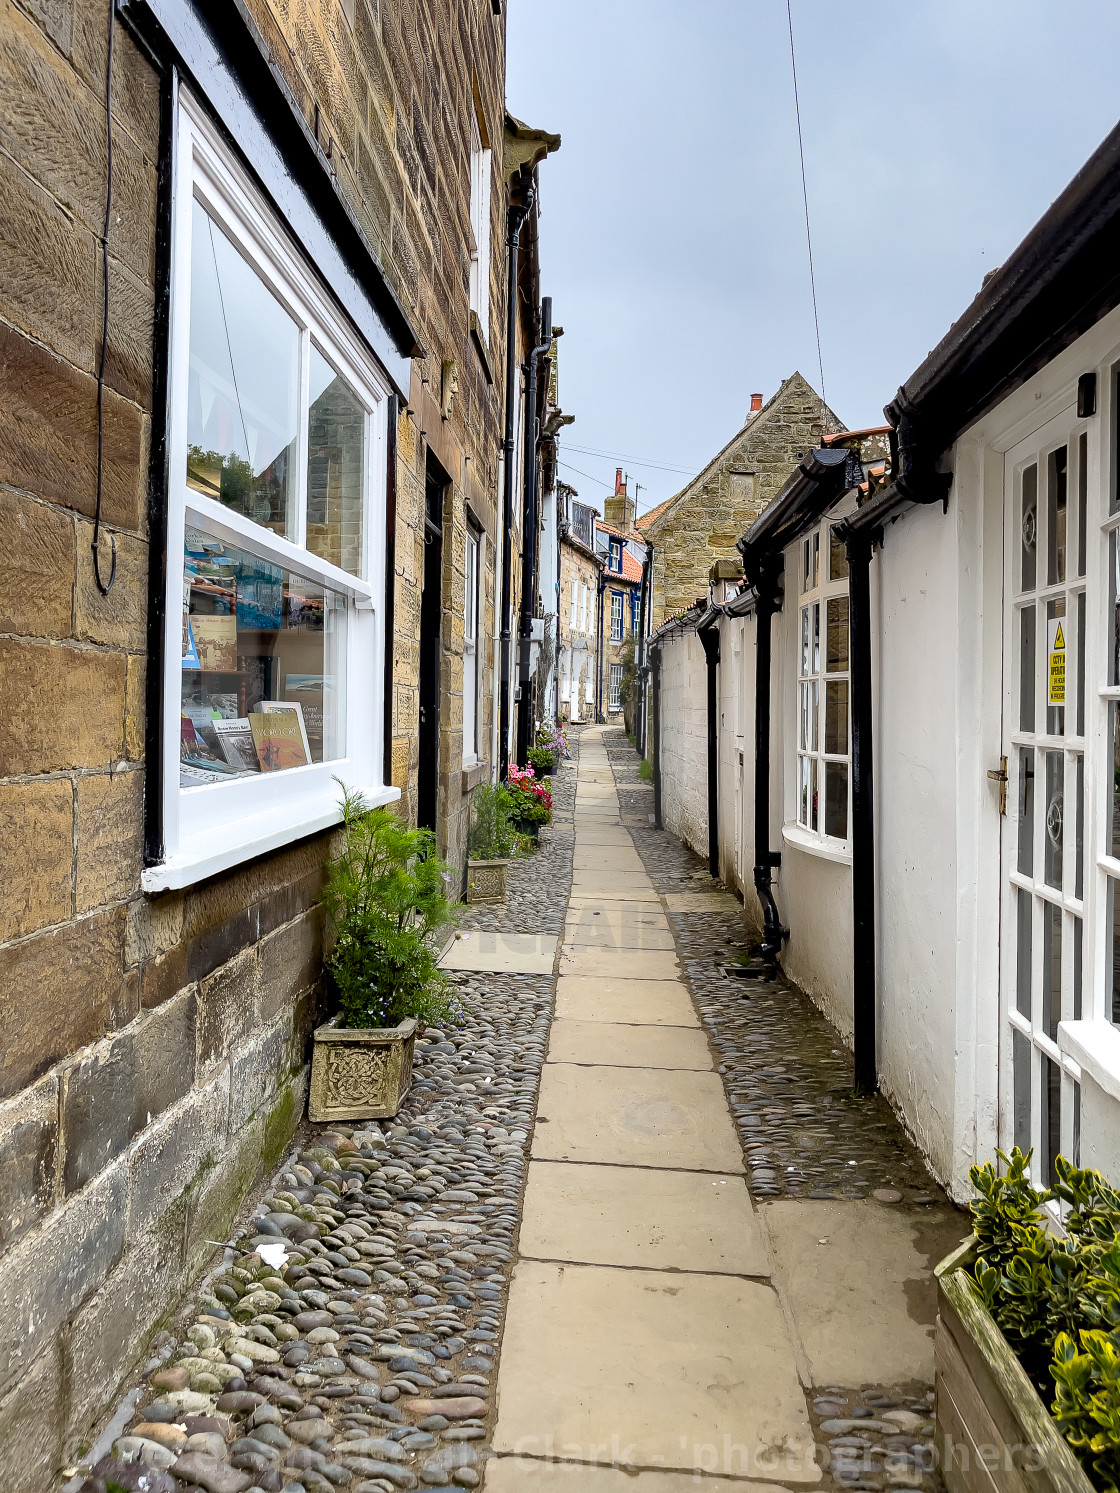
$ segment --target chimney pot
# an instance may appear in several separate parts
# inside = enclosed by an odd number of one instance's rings
[[[751,393],[750,414],[756,414],[762,409],[763,397],[761,393]]]
[[[616,469],[616,476],[615,495],[622,495],[625,491],[625,485],[623,481],[623,469],[620,467]]]

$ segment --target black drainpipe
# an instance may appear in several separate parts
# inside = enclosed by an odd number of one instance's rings
[[[846,544],[849,566],[852,804],[853,1000],[855,1086],[858,1093],[871,1094],[878,1089],[876,1043],[877,1010],[875,920],[875,864],[873,776],[873,728],[869,570],[873,546],[872,535],[839,527]]]
[[[783,925],[772,891],[772,869],[781,865],[781,853],[771,851],[769,839],[770,809],[770,746],[772,617],[780,599],[779,585],[783,559],[781,551],[767,558],[756,586],[758,597],[756,609],[755,772],[755,849],[754,882],[763,914],[764,932],[759,952],[767,965],[776,966],[784,939],[789,937],[789,929]]]
[[[508,765],[510,704],[512,617],[512,588],[511,583],[516,413],[518,258],[520,232],[535,199],[532,181],[527,184],[523,203],[509,205],[507,223],[507,305],[506,354],[506,403],[504,442],[501,616],[501,674],[499,694],[499,781],[504,781]]]
[[[655,827],[659,830],[663,829],[662,816],[662,779],[660,759],[661,735],[660,729],[661,711],[661,663],[660,648],[656,646],[651,649],[652,697],[653,781]]]
[[[710,877],[719,879],[718,767],[718,669],[720,654],[718,625],[713,624],[698,633],[705,653],[707,668],[707,777],[708,799],[708,860]]]
[[[535,704],[529,667],[533,620],[536,613],[540,535],[538,495],[538,418],[537,413],[539,360],[552,346],[552,297],[543,297],[541,305],[541,342],[531,350],[526,366],[526,437],[524,471],[522,554],[522,581],[519,658],[519,678],[521,693],[518,711],[516,755],[519,766],[526,766],[528,751],[532,744],[532,719]]]

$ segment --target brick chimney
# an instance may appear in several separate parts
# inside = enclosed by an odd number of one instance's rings
[[[761,410],[764,396],[760,393],[752,393],[750,397],[750,408],[747,419],[748,424]]]
[[[614,493],[604,500],[604,518],[606,522],[629,533],[633,529],[635,514],[635,501],[628,493],[628,480],[624,477],[623,470],[620,466],[616,471],[616,483]]]

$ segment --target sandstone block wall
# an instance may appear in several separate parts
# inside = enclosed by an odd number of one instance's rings
[[[819,444],[822,436],[845,428],[799,372],[783,382],[776,394],[644,531],[654,545],[652,623],[654,628],[708,594],[708,575],[713,564],[720,560],[739,561],[736,542],[781,490],[803,454]]]
[[[148,565],[148,458],[154,361],[153,330],[159,99],[156,75],[118,21],[113,99],[114,203],[110,251],[103,517],[118,546],[117,580],[107,598],[95,589],[90,552],[96,484],[96,368],[100,351],[101,227],[106,190],[105,73],[109,0],[0,0],[0,478],[0,967],[0,1486],[39,1493],[74,1456],[170,1304],[224,1233],[246,1192],[284,1147],[303,1111],[310,1031],[317,1017],[323,922],[316,902],[330,836],[320,836],[184,892],[149,899],[141,893]],[[313,118],[317,104],[334,136],[331,158],[370,240],[426,341],[399,428],[393,778],[407,789],[415,771],[417,646],[426,444],[434,445],[452,480],[444,555],[443,838],[454,859],[465,849],[461,761],[463,536],[467,502],[488,531],[484,630],[493,632],[493,518],[501,399],[469,334],[466,272],[469,108],[477,95],[495,133],[493,329],[500,332],[502,31],[487,6],[356,2],[354,33],[337,4],[253,6],[287,80]],[[459,362],[459,394],[451,420],[439,414],[441,360]]]

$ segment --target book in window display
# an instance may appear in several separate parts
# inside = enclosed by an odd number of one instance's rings
[[[251,712],[248,718],[262,772],[280,771],[308,765],[308,759],[300,720],[294,708],[269,712]]]
[[[253,736],[250,718],[243,718],[215,720],[213,727],[218,745],[226,762],[238,771],[258,773],[261,769]]]
[[[237,639],[237,617],[231,614],[212,615],[191,615],[191,628],[201,671],[212,673],[236,673],[238,668]]]
[[[267,714],[273,714],[287,711],[295,714],[299,724],[299,728],[305,754],[305,760],[310,763],[313,759],[301,703],[288,701],[262,700],[258,706],[259,712]]]

